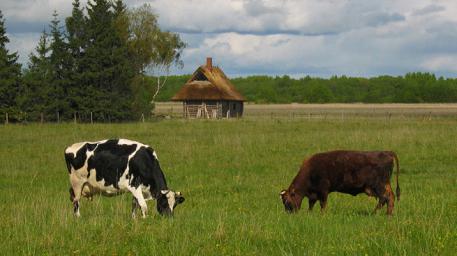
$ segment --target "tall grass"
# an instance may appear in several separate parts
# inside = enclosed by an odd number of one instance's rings
[[[333,120],[242,119],[235,120],[202,121],[170,120],[152,123],[118,124],[51,124],[9,125],[0,127],[0,242],[0,255],[69,255],[106,254],[199,255],[399,255],[454,255],[457,248],[457,121],[450,119],[431,120],[407,119],[386,121],[373,119]],[[115,198],[97,197],[92,201],[83,200],[81,206],[81,219],[74,218],[68,192],[69,183],[62,152],[66,146],[78,141],[123,137],[149,144],[156,150],[170,187],[183,192],[186,201],[176,209],[174,218],[162,218],[155,211],[155,202],[149,202],[149,218],[132,220],[130,216],[131,195],[126,194]],[[402,200],[395,205],[393,217],[385,217],[385,209],[376,215],[371,214],[376,204],[375,200],[364,195],[352,196],[334,193],[330,195],[327,213],[321,214],[317,206],[311,214],[302,209],[297,215],[286,214],[279,199],[279,191],[289,185],[304,157],[314,153],[332,149],[395,150],[400,157]]]

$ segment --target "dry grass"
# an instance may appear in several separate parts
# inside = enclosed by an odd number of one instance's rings
[[[457,116],[457,104],[453,103],[447,104],[364,104],[360,103],[348,104],[258,104],[244,103],[244,118],[272,117],[303,118],[331,118],[364,117],[370,117],[393,118],[398,117],[403,118],[414,117],[433,118],[450,117]],[[161,102],[156,104],[156,113],[162,115],[168,115],[179,118],[182,114],[182,103],[178,102]]]

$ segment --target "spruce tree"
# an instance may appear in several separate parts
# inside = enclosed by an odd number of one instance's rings
[[[68,47],[61,30],[60,23],[57,12],[54,11],[50,27],[51,31],[50,32],[51,41],[50,48],[51,53],[50,57],[52,88],[48,97],[47,111],[49,116],[51,117],[55,114],[57,120],[58,115],[60,118],[65,119],[71,118],[73,112],[69,107],[69,95],[68,95],[70,84],[70,76],[71,68],[69,60]]]
[[[50,63],[50,57],[49,36],[44,29],[39,40],[39,42],[35,49],[29,56],[28,68],[25,70],[23,79],[25,86],[22,96],[24,98],[22,107],[27,114],[29,120],[33,120],[37,121],[41,118],[41,114],[45,114],[47,110],[48,96],[51,94],[52,86],[51,80],[52,70]]]
[[[1,119],[5,118],[7,113],[10,121],[18,121],[22,120],[24,116],[19,107],[18,97],[21,91],[20,87],[21,65],[17,63],[18,57],[17,52],[13,53],[9,53],[8,49],[6,49],[6,45],[9,41],[9,40],[6,34],[5,22],[1,10],[0,11],[0,117]]]
[[[131,85],[133,78],[135,74],[134,67],[131,63],[128,44],[129,31],[128,30],[128,18],[126,5],[121,0],[117,0],[114,5],[114,10],[113,29],[114,27],[116,37],[113,38],[114,44],[113,52],[115,67],[115,72],[114,70],[115,78],[114,88],[111,97],[115,99],[119,99],[116,109],[116,119],[121,120],[137,118],[132,111],[132,107],[133,95]]]
[[[115,26],[116,18],[122,8],[118,4],[116,14],[113,13],[111,3],[105,0],[95,0],[93,3],[89,1],[87,9],[88,16],[86,29],[87,35],[86,41],[87,45],[83,59],[83,64],[88,68],[83,73],[83,77],[88,80],[84,83],[91,92],[90,107],[94,113],[95,118],[102,121],[112,121],[125,120],[131,118],[130,104],[131,100],[131,92],[129,85],[131,77],[128,61],[128,49],[122,41],[120,36]]]
[[[70,84],[68,90],[70,108],[79,113],[79,116],[83,118],[88,116],[88,112],[90,112],[87,101],[88,99],[88,90],[84,83],[84,79],[82,75],[85,69],[85,65],[82,64],[85,49],[86,47],[86,22],[83,10],[80,6],[80,0],[73,0],[73,7],[71,16],[66,18],[66,29],[67,33],[66,36],[68,44],[69,58],[69,64],[71,67],[70,78],[69,76]]]

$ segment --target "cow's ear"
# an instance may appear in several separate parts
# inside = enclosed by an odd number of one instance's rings
[[[169,191],[170,190],[161,190],[161,194],[166,195]]]
[[[284,194],[285,196],[286,191],[284,188],[280,193],[280,198],[282,201]]]
[[[180,195],[180,196],[176,198],[177,205],[178,204],[180,204],[184,202],[185,200],[185,198],[184,197]]]
[[[293,187],[290,192],[290,196],[295,196],[295,190]]]

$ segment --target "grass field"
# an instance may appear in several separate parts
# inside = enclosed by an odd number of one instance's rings
[[[0,242],[0,254],[5,255],[455,255],[457,246],[457,118],[432,119],[410,118],[386,120],[382,118],[332,119],[295,119],[247,118],[238,120],[195,121],[177,120],[124,124],[37,124],[0,126]],[[69,181],[63,158],[63,151],[66,146],[78,141],[104,139],[102,138],[124,137],[150,144],[157,152],[170,187],[183,193],[187,201],[177,207],[174,218],[162,218],[155,211],[155,202],[149,202],[149,218],[132,220],[130,216],[131,196],[126,194],[115,198],[97,197],[91,202],[83,200],[81,204],[81,219],[74,219],[68,193]],[[303,210],[293,215],[286,214],[279,198],[279,191],[289,185],[304,157],[314,153],[332,149],[395,150],[400,158],[400,184],[402,191],[401,201],[396,203],[393,217],[386,217],[384,209],[376,215],[370,214],[377,203],[365,195],[353,196],[335,193],[330,195],[327,212],[321,215],[317,206],[311,214]]]

